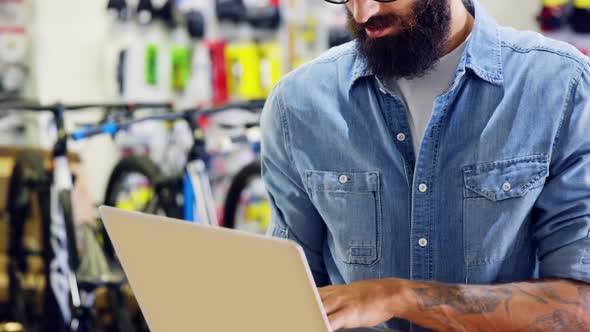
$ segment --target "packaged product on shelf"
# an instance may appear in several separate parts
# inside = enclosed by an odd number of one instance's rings
[[[211,72],[213,87],[213,104],[222,104],[228,101],[229,97],[226,64],[225,54],[226,42],[223,40],[212,40],[207,42],[207,45],[209,49],[211,62]]]
[[[574,7],[572,15],[570,20],[573,30],[578,33],[590,33],[590,0],[574,0]],[[590,38],[588,35],[587,38]]]
[[[23,93],[28,75],[28,60],[29,40],[24,11],[24,0],[14,0],[10,1],[0,1],[0,99],[15,97]]]
[[[259,99],[264,97],[264,91],[261,85],[260,60],[260,56],[257,45],[252,42],[241,42],[228,44],[225,51],[226,63],[228,78],[228,88],[230,96],[237,99]]]
[[[538,20],[540,24],[541,30],[546,31],[553,31],[561,29],[567,25],[569,10],[569,0],[543,0],[543,7],[538,17]]]

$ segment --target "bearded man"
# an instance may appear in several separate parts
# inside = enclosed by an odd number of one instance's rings
[[[521,32],[499,26],[475,0],[328,0],[347,7],[349,28],[356,40],[332,49],[288,75],[275,87],[263,111],[262,172],[273,210],[272,236],[294,240],[302,246],[333,329],[379,326],[406,331],[590,331],[590,130],[590,61],[574,48],[530,32]]]

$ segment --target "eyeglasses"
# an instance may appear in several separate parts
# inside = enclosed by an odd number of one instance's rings
[[[335,4],[344,4],[350,1],[348,0],[324,0],[327,2]],[[375,1],[384,3],[388,3],[398,1],[396,0],[373,0]]]

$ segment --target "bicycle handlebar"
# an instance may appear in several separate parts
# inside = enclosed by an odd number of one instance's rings
[[[87,129],[78,130],[68,136],[74,140],[78,140],[102,134],[114,134],[120,130],[125,129],[133,125],[141,122],[153,120],[160,121],[173,121],[191,116],[210,115],[234,109],[239,109],[256,112],[263,108],[265,100],[252,100],[252,101],[232,103],[210,108],[203,109],[198,107],[192,108],[169,114],[150,116],[118,124],[111,122],[95,127]],[[48,111],[59,114],[65,111],[74,111],[93,108],[120,109],[135,110],[139,109],[160,108],[173,108],[173,103],[101,103],[75,104],[67,105],[58,103],[51,105],[40,105],[31,103],[27,105],[19,104],[0,104],[0,111],[12,111],[16,110],[33,111]]]
[[[95,108],[118,109],[126,109],[130,110],[154,108],[173,108],[173,103],[99,103],[77,104],[66,105],[58,103],[50,105],[40,105],[30,103],[32,104],[0,104],[0,111],[16,110],[33,111],[48,111],[52,112],[67,111],[72,111]]]
[[[87,129],[83,129],[76,131],[69,136],[75,140],[79,140],[102,134],[106,134],[113,135],[119,131],[126,129],[138,123],[149,121],[173,121],[189,117],[205,115],[210,115],[234,109],[240,109],[254,112],[258,112],[264,105],[265,100],[255,100],[253,101],[227,104],[222,106],[204,109],[196,108],[191,108],[178,112],[167,114],[149,116],[142,118],[120,123],[110,122],[100,126]]]
[[[264,107],[265,100],[254,100],[250,101],[244,102],[231,103],[216,107],[206,109],[198,110],[198,115],[209,115],[226,111],[234,109],[240,109],[249,111],[253,112],[257,112]]]

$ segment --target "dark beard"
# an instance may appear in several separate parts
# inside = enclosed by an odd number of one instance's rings
[[[451,21],[451,13],[450,6],[447,0],[416,0],[411,17],[388,16],[373,17],[363,24],[358,24],[348,10],[348,29],[357,41],[357,49],[367,60],[369,67],[376,76],[386,79],[406,78],[411,79],[424,75],[446,54],[445,49],[450,31]],[[366,26],[373,27],[387,27],[394,26],[400,28],[396,33],[379,38],[369,38],[365,30]]]

